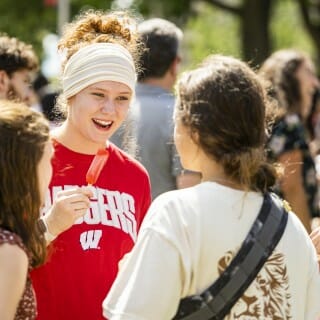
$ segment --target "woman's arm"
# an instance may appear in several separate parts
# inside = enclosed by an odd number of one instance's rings
[[[13,320],[15,316],[19,302],[23,294],[25,288],[27,276],[28,268],[28,258],[25,252],[21,248],[16,245],[4,244],[0,246],[0,320]]]
[[[303,172],[302,174],[303,163],[302,154],[300,150],[292,150],[281,155],[278,160],[283,166],[285,171],[281,181],[281,188],[283,192],[284,197],[289,203],[291,207],[293,212],[297,215],[309,234],[311,230],[311,216],[308,205],[306,193],[303,183]]]

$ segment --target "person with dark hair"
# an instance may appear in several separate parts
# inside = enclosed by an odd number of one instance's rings
[[[248,286],[225,312],[226,316],[214,319],[316,319],[320,312],[320,280],[315,249],[301,222],[279,198],[269,192],[277,178],[276,168],[265,158],[266,112],[269,107],[266,93],[258,75],[243,62],[231,57],[212,55],[200,67],[184,73],[178,82],[175,112],[175,129],[174,138],[183,166],[188,169],[202,172],[202,182],[194,187],[164,193],[154,200],[141,227],[137,242],[132,250],[121,262],[118,275],[109,293],[103,303],[104,316],[109,319],[136,319],[170,320],[175,316],[181,299],[195,295],[199,302],[196,306],[205,313],[192,319],[212,319],[215,311],[210,308],[212,299],[218,308],[227,297],[222,294],[217,297],[203,292],[213,283],[217,283],[218,278],[232,262],[235,274],[228,275],[229,280],[236,276],[240,282],[252,273],[245,273],[258,255],[265,255],[265,240],[270,234],[262,231],[261,238],[255,239],[256,230],[264,230],[266,221],[273,215],[273,223],[287,219],[282,236],[256,274],[251,278]],[[236,255],[253,224],[257,227],[248,236],[257,251],[249,251],[250,255],[244,254],[244,263],[239,266],[239,259],[231,259]],[[266,214],[266,220],[254,223],[268,197],[272,197],[279,209]],[[235,289],[230,285],[225,294]],[[222,287],[226,284],[220,281]]]
[[[173,142],[173,116],[174,100],[173,89],[179,69],[181,44],[183,36],[181,29],[171,22],[160,18],[153,18],[142,22],[138,26],[138,31],[145,48],[140,59],[140,68],[138,72],[138,83],[136,87],[136,96],[126,123],[112,139],[117,145],[125,149],[127,145],[133,146],[129,139],[133,139],[137,147],[134,153],[137,158],[146,168],[150,176],[152,196],[153,199],[162,193],[167,191],[190,186],[200,181],[199,174],[183,170]]]
[[[319,217],[319,210],[318,187],[315,166],[313,158],[310,152],[309,144],[310,140],[307,131],[307,120],[312,107],[312,101],[314,94],[319,87],[319,82],[316,76],[314,64],[311,59],[306,53],[293,49],[282,49],[272,54],[262,65],[259,72],[270,84],[269,95],[278,102],[279,109],[278,115],[273,126],[267,145],[270,160],[280,163],[283,167],[285,172],[277,186],[277,192],[287,200],[304,225],[307,231],[311,232],[311,220],[315,217]]]
[[[51,126],[56,126],[60,124],[64,119],[63,113],[58,110],[57,111],[55,107],[56,103],[56,100],[59,94],[59,91],[53,87],[49,80],[40,72],[39,72],[33,82],[33,88],[35,92],[36,96],[36,103],[34,108],[41,111],[50,122]]]
[[[33,76],[39,67],[39,61],[31,45],[27,44],[20,40],[14,37],[10,37],[4,34],[0,35],[0,98],[4,99],[17,100],[29,104],[32,93],[31,85]]]
[[[32,110],[24,104],[2,99],[0,105],[0,207],[0,319],[35,319],[37,310],[35,298],[29,274],[31,269],[44,263],[46,255],[46,241],[37,224],[40,215],[40,208],[44,205],[46,191],[52,175],[51,160],[53,152],[52,144],[49,138],[49,126],[45,118],[39,113]]]
[[[138,81],[143,82],[147,81],[147,79],[160,79],[165,76],[172,77],[171,82],[168,82],[167,89],[171,90],[175,82],[181,57],[180,58],[181,43],[183,36],[182,30],[173,23],[164,19],[158,18],[151,18],[153,19],[146,20],[139,24],[138,30],[146,47],[141,57],[141,68],[138,74]]]
[[[118,261],[133,248],[142,221],[151,201],[149,176],[142,165],[111,143],[109,139],[122,123],[126,115],[135,92],[136,76],[136,65],[140,51],[135,18],[126,12],[90,11],[83,12],[70,23],[66,25],[58,46],[65,56],[62,67],[62,92],[57,101],[58,107],[66,112],[66,120],[52,131],[53,143],[55,151],[53,159],[53,177],[50,184],[44,211],[44,218],[52,235],[50,260],[44,265],[32,271],[32,277],[38,301],[39,320],[102,319],[101,303],[108,291],[118,271]],[[56,230],[58,222],[51,219],[52,213],[59,212],[63,215],[71,210],[75,213],[82,209],[72,193],[68,194],[69,188],[76,188],[90,184],[91,195],[84,192],[83,196],[90,197],[90,209],[85,208],[85,215],[78,219],[71,228],[57,235]],[[89,169],[97,162],[102,165],[94,168],[93,175]],[[67,192],[62,196],[58,195],[61,190]]]

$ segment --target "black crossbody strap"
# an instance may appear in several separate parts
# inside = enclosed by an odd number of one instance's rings
[[[220,276],[205,292],[198,296],[194,296],[182,299],[175,319],[192,320],[202,320],[207,319],[214,320],[223,319],[253,281],[281,238],[287,223],[288,215],[279,198],[268,193],[264,197],[263,204],[258,216],[251,228],[239,251],[228,266]],[[187,310],[190,309],[190,298],[197,305],[196,310],[190,314]]]

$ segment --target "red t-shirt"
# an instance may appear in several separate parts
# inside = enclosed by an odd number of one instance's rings
[[[39,320],[93,320],[102,319],[102,302],[108,292],[117,273],[118,263],[126,252],[130,251],[136,239],[137,233],[151,201],[149,176],[143,166],[112,144],[108,148],[110,156],[94,187],[95,196],[91,199],[91,207],[84,217],[80,219],[68,230],[59,235],[50,246],[48,262],[43,266],[34,270],[31,275],[37,298]],[[61,190],[86,185],[86,173],[94,156],[73,152],[55,141],[55,155],[53,161],[53,176],[50,186],[50,191],[47,196],[45,211],[49,209],[57,192]]]

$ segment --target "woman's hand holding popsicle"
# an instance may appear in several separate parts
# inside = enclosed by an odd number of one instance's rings
[[[65,190],[58,192],[56,200],[51,208],[42,219],[43,219],[51,236],[55,237],[72,226],[77,219],[85,214],[90,206],[90,199],[93,195],[90,186],[96,183],[99,176],[109,157],[109,152],[105,149],[99,149],[92,162],[86,175],[86,181],[88,185],[87,187],[75,188],[76,189]]]
[[[48,227],[48,231],[54,236],[58,235],[64,231],[70,228],[78,218],[83,216],[87,211],[90,206],[90,199],[93,195],[90,187],[80,187],[75,189],[65,190],[61,191],[57,193],[57,197],[53,205],[49,211],[45,214],[44,218]]]

